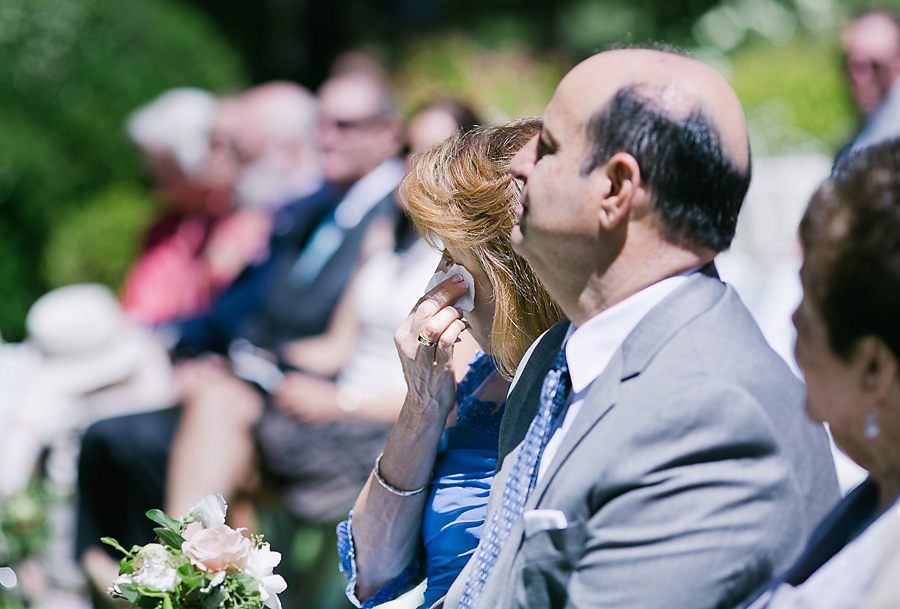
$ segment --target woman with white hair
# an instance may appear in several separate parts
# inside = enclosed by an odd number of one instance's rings
[[[162,213],[147,232],[143,252],[128,273],[122,291],[122,305],[130,317],[141,323],[156,324],[204,311],[222,286],[204,255],[204,250],[218,223],[234,209],[230,183],[235,179],[234,172],[212,171],[209,163],[211,138],[214,129],[226,128],[234,122],[228,119],[234,108],[229,103],[220,103],[211,93],[193,88],[177,88],[166,92],[131,114],[126,123],[127,134],[141,152],[154,187],[162,202]]]

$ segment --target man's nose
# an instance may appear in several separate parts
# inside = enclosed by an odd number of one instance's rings
[[[515,154],[510,164],[510,171],[514,177],[523,181],[527,180],[534,166],[538,136],[536,134],[528,143]]]

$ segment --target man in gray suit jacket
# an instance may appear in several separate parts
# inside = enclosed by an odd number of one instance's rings
[[[729,246],[750,177],[749,148],[743,111],[733,91],[715,72],[695,61],[660,51],[630,49],[600,53],[579,64],[563,79],[545,112],[541,133],[515,157],[511,170],[526,186],[512,238],[569,317],[535,345],[509,399],[501,437],[501,456],[510,449],[494,481],[482,544],[445,599],[444,607],[583,607],[691,609],[740,606],[774,573],[788,566],[803,546],[811,529],[839,497],[825,432],[803,416],[804,388],[767,344],[737,295],[715,277],[714,256]],[[539,461],[536,484],[494,560],[487,541],[501,519],[504,490],[528,440],[521,442],[539,405],[543,373],[550,369],[563,344],[572,390]]]

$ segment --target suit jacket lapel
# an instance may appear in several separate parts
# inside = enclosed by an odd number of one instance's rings
[[[539,397],[533,398],[528,396],[539,396],[544,377],[552,367],[561,344],[570,324],[569,319],[563,319],[548,330],[541,338],[508,398],[507,403],[516,405],[507,409],[502,418],[500,427],[497,471],[499,471],[505,458],[524,438],[530,423],[537,413],[539,404]]]
[[[726,287],[723,283],[702,273],[695,273],[687,282],[652,309],[625,340],[604,371],[590,386],[581,408],[552,461],[525,508],[532,507],[540,502],[547,488],[572,452],[592,429],[615,404],[621,384],[639,375],[663,346],[690,321],[707,310],[723,297]]]
[[[620,384],[622,365],[621,349],[612,359],[602,374],[591,384],[582,407],[575,420],[565,436],[548,468],[536,487],[534,492],[527,505],[527,509],[540,502],[546,489],[570,454],[581,442],[590,430],[615,404]]]

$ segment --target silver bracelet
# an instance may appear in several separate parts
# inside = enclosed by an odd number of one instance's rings
[[[386,490],[395,495],[403,497],[407,497],[419,494],[428,489],[431,483],[430,482],[417,489],[411,490],[402,490],[394,487],[384,480],[380,472],[380,463],[383,456],[383,452],[376,457],[374,469],[374,475],[379,484]]]

